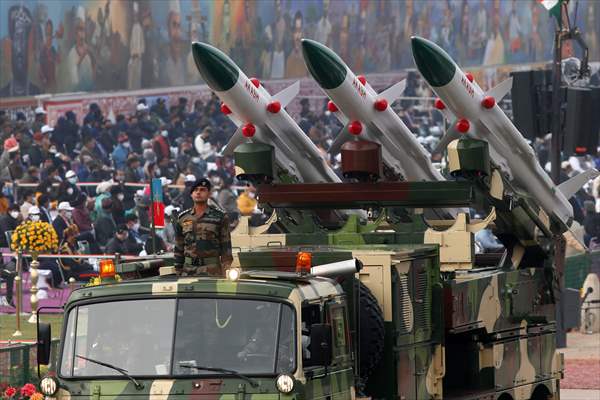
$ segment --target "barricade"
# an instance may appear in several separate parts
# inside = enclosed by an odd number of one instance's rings
[[[0,383],[15,386],[22,386],[27,383],[32,383],[37,384],[39,379],[37,375],[37,348],[36,343],[32,342],[27,343],[25,342],[14,343],[15,342],[0,342]],[[56,360],[57,350],[58,352],[59,339],[53,339],[51,345],[51,360]],[[48,368],[53,371],[53,365]]]

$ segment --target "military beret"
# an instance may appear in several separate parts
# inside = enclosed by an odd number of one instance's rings
[[[193,192],[196,188],[200,186],[205,187],[209,190],[211,189],[211,183],[208,179],[204,178],[202,178],[198,180],[191,186],[191,192]]]

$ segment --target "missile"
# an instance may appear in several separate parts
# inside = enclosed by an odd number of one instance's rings
[[[308,69],[313,77],[331,100],[328,105],[329,111],[335,114],[345,126],[332,145],[331,151],[336,153],[341,145],[355,135],[359,135],[367,139],[381,144],[383,162],[397,174],[401,174],[405,180],[416,181],[437,181],[444,180],[443,176],[434,168],[430,161],[430,154],[422,146],[396,113],[391,109],[391,105],[400,97],[405,87],[405,81],[400,82],[378,94],[366,81],[364,77],[355,75],[338,55],[321,43],[308,39],[302,39],[303,56]]]
[[[597,170],[590,170],[556,186],[540,165],[533,150],[528,144],[519,131],[497,104],[512,88],[512,78],[507,79],[485,93],[470,74],[462,71],[444,50],[432,42],[423,38],[414,36],[411,40],[413,57],[418,70],[439,98],[436,102],[436,108],[440,109],[449,120],[455,119],[455,125],[446,134],[447,140],[466,134],[489,143],[490,157],[515,188],[525,192],[535,200],[547,216],[553,216],[568,228],[571,224],[573,217],[573,209],[568,200],[581,186],[598,174]]]
[[[340,182],[339,178],[328,164],[315,145],[284,109],[299,92],[299,81],[274,95],[270,95],[258,79],[247,77],[230,58],[218,49],[206,43],[194,42],[192,46],[192,52],[195,63],[201,75],[208,85],[222,101],[221,111],[229,117],[238,128],[222,152],[229,156],[237,146],[249,138],[254,138],[258,141],[275,146],[275,161],[279,166],[298,178],[300,182],[311,183]]]

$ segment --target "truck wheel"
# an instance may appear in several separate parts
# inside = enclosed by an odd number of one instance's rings
[[[384,346],[384,334],[385,336],[383,313],[375,297],[368,287],[358,280],[358,292],[360,301],[359,314],[359,345],[358,352],[361,383],[365,384],[382,358]]]

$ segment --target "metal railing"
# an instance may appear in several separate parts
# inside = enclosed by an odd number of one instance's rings
[[[8,343],[0,345],[0,383],[7,383],[12,386],[22,386],[27,383],[32,383],[37,384],[39,379],[37,373],[37,346],[36,342],[28,343],[21,342],[17,343]],[[56,360],[60,339],[54,339],[51,343],[51,360]],[[50,369],[54,368],[51,364]]]
[[[8,252],[0,254],[3,257],[16,257],[16,264],[17,268],[16,275],[14,282],[16,289],[16,310],[15,314],[16,318],[16,329],[12,336],[17,337],[21,337],[21,323],[20,316],[23,309],[23,259],[33,257],[28,253],[17,253]],[[90,258],[99,259],[113,259],[115,267],[123,261],[140,261],[172,258],[172,254],[141,256],[132,256],[117,254],[82,254],[75,255],[55,254],[43,254],[37,255],[37,258],[49,258],[72,259]],[[30,267],[31,287],[31,315],[27,323],[36,323],[38,317],[37,313],[38,301],[37,295],[38,290],[37,285],[38,273],[36,264],[32,262]],[[69,281],[72,286],[74,281]]]

